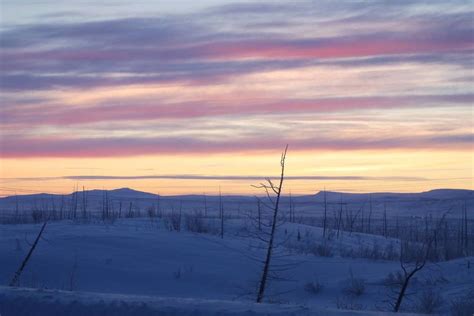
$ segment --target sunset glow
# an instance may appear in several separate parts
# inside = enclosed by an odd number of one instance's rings
[[[308,194],[324,189],[355,192],[391,191],[411,192],[442,188],[474,188],[473,115],[473,7],[471,2],[369,2],[291,2],[225,3],[221,1],[177,2],[157,1],[131,7],[127,1],[112,1],[101,4],[42,2],[42,6],[26,5],[8,0],[2,2],[0,98],[0,196],[41,192],[66,193],[77,187],[91,189],[128,187],[160,194],[216,194],[220,188],[225,194],[256,194],[250,185],[260,182],[258,178],[278,175],[280,153],[288,143],[287,174],[289,178],[287,189],[296,194]]]

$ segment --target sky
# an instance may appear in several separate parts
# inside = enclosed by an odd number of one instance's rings
[[[68,193],[75,188],[100,189],[127,187],[165,195],[184,194],[216,194],[221,189],[224,194],[259,194],[252,186],[265,177],[278,176],[280,154],[288,143],[286,193],[311,194],[324,189],[351,192],[417,192],[440,188],[458,188],[473,189],[474,1],[216,1],[97,1],[3,0],[0,5],[0,196],[41,192]]]

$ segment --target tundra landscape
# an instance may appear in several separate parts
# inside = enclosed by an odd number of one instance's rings
[[[434,315],[474,316],[474,202],[473,101],[474,3],[470,1],[309,1],[250,0],[102,1],[3,0],[0,5],[0,316],[85,315],[136,316],[147,315]]]
[[[389,193],[369,194],[353,194],[330,192],[281,198],[279,214],[275,220],[266,197],[186,195],[180,196],[162,196],[123,188],[109,191],[103,190],[81,191],[66,195],[39,194],[7,197],[0,200],[3,213],[0,247],[2,254],[0,283],[4,284],[0,291],[2,314],[31,314],[104,315],[265,315],[269,314],[288,315],[338,314],[338,310],[352,310],[354,315],[394,311],[399,301],[398,310],[413,313],[436,313],[466,315],[473,309],[474,259],[474,221],[466,214],[472,214],[473,190],[436,190],[422,193],[400,194]],[[273,249],[264,296],[265,307],[255,305],[274,219],[277,224]],[[15,279],[18,269],[41,231],[41,236],[21,275]]]

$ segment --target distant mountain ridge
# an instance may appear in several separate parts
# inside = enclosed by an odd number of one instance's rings
[[[370,199],[374,201],[379,200],[395,200],[399,199],[408,200],[418,200],[422,199],[426,200],[465,199],[474,199],[474,190],[462,189],[436,189],[428,191],[415,193],[381,192],[367,193],[352,193],[332,191],[319,191],[318,193],[310,195],[299,195],[293,196],[294,200],[323,202],[325,194],[328,201],[337,201],[341,200],[348,201],[366,201]],[[106,193],[110,198],[123,199],[182,199],[184,200],[205,198],[212,200],[218,198],[218,195],[193,194],[164,196],[158,194],[136,190],[129,188],[120,188],[111,190],[103,190],[97,189],[84,191],[80,190],[72,193],[62,195],[56,194],[43,193],[23,195],[14,195],[0,198],[0,201],[10,201],[13,199],[21,201],[43,200],[50,198],[61,198],[59,197],[69,198],[75,194],[82,196],[84,192],[90,198],[97,197],[95,198],[103,197]],[[237,200],[241,199],[246,200],[255,198],[255,195],[222,195],[227,200]]]
[[[129,212],[137,213],[143,216],[150,210],[161,210],[167,212],[179,210],[185,212],[200,212],[217,215],[222,204],[228,216],[243,216],[257,208],[258,203],[256,195],[186,195],[164,196],[148,192],[144,192],[128,188],[120,188],[112,190],[85,190],[63,195],[42,193],[29,195],[20,195],[0,198],[0,215],[15,213],[26,214],[35,210],[51,210],[72,212],[74,210],[81,212],[85,209],[91,212],[101,212],[105,207],[117,213]],[[282,211],[287,212],[293,206],[299,216],[320,216],[327,209],[333,217],[339,209],[356,213],[360,210],[372,210],[374,217],[381,218],[386,209],[390,216],[427,216],[428,212],[434,216],[441,216],[450,211],[450,216],[462,217],[463,211],[466,207],[469,213],[474,212],[474,191],[460,189],[439,189],[418,193],[393,193],[387,192],[365,193],[354,193],[323,191],[309,195],[290,196],[285,194],[280,200]],[[265,203],[267,198],[261,191],[257,191]]]
[[[36,199],[41,199],[59,197],[70,197],[75,194],[80,195],[84,193],[89,197],[102,197],[106,193],[112,197],[142,198],[145,197],[149,198],[152,197],[159,197],[159,195],[157,194],[140,191],[129,188],[118,188],[120,189],[106,190],[97,189],[81,191],[81,190],[66,194],[57,194],[43,193],[20,195],[13,195],[1,198],[0,200],[11,199],[29,200]]]
[[[474,190],[462,189],[436,189],[417,193],[407,193],[385,192],[363,193],[352,193],[328,191],[320,191],[314,196],[319,200],[323,200],[326,193],[326,199],[333,200],[337,199],[350,200],[370,200],[368,199],[377,200],[404,199],[428,199],[432,200],[455,199],[465,199],[474,198]]]
[[[141,197],[158,197],[161,195],[157,194],[136,190],[129,188],[118,188],[120,189],[106,190],[95,190],[85,191],[87,195],[88,194],[101,195],[106,192],[112,196],[121,197],[128,197],[132,198]],[[83,191],[78,191],[79,194]]]

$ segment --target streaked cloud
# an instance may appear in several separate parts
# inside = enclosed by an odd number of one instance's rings
[[[187,156],[214,154],[277,153],[287,142],[294,152],[315,152],[372,150],[380,152],[390,150],[404,151],[424,150],[444,153],[473,151],[473,93],[472,56],[474,52],[472,18],[474,11],[470,1],[363,1],[233,2],[209,0],[190,4],[170,3],[158,5],[148,2],[131,7],[123,0],[93,5],[76,1],[60,4],[47,0],[40,5],[6,2],[7,17],[0,27],[0,156],[5,159],[32,160],[40,158],[108,158],[171,155]]]
[[[115,103],[111,101],[98,104],[94,106],[72,108],[65,108],[58,106],[48,108],[43,106],[31,107],[26,111],[20,107],[7,107],[3,112],[3,124],[21,124],[27,123],[31,126],[38,125],[64,125],[79,124],[109,121],[143,121],[161,119],[185,119],[201,117],[290,113],[318,113],[373,109],[410,108],[437,107],[462,105],[469,106],[474,102],[474,94],[458,94],[456,95],[413,95],[401,96],[329,98],[299,99],[247,99],[240,97],[224,101],[216,100],[208,100],[171,103],[131,98],[127,101]]]
[[[259,181],[267,179],[274,180],[278,180],[279,177],[272,176],[250,175],[207,175],[185,174],[170,174],[166,175],[143,175],[123,176],[93,175],[79,175],[56,177],[32,177],[10,178],[0,178],[1,181],[42,181],[65,180],[79,181],[96,180],[149,180],[160,179],[183,180],[212,180],[235,181]],[[360,176],[286,176],[284,180],[293,181],[311,181],[315,180],[322,181],[377,181],[391,180],[396,181],[429,181],[430,179],[419,177],[400,177],[394,176],[382,177]]]
[[[81,138],[77,139],[63,138],[28,138],[3,141],[2,158],[53,157],[112,157],[169,154],[194,154],[278,151],[287,144],[291,144],[291,149],[295,151],[322,150],[383,150],[399,148],[410,149],[438,149],[442,150],[457,149],[472,149],[474,144],[474,134],[455,134],[457,135],[399,137],[381,138],[356,138],[352,137],[336,138],[297,138],[247,137],[231,140],[212,140],[192,137],[116,138]]]

